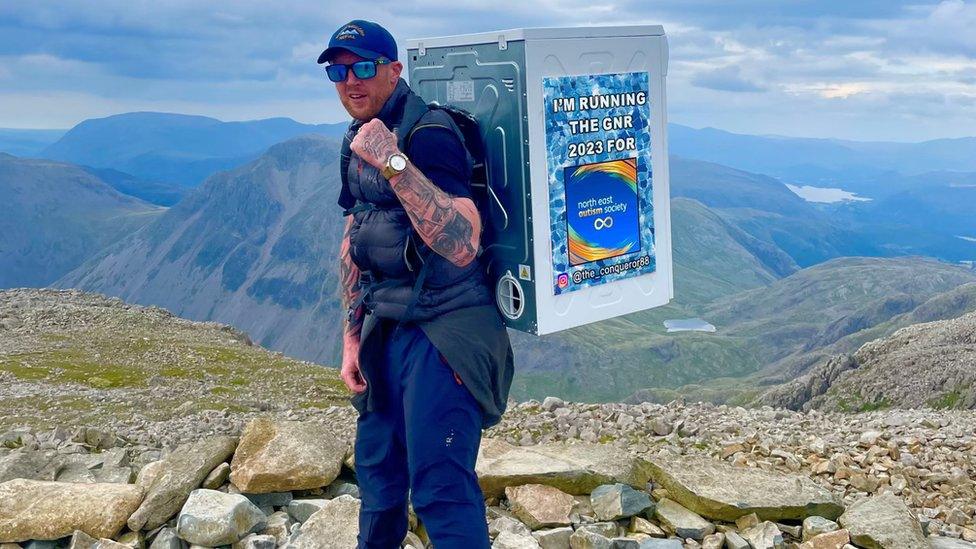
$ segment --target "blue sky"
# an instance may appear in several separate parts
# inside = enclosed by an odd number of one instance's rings
[[[598,25],[647,23],[664,25],[672,48],[668,88],[670,121],[697,127],[711,126],[742,133],[905,141],[976,135],[976,1],[950,0],[914,3],[870,0],[733,1],[523,0],[422,0],[417,2],[303,1],[100,0],[96,2],[35,0],[0,4],[0,128],[67,128],[85,119],[138,110],[202,114],[230,121],[283,116],[310,123],[343,121],[347,117],[316,59],[334,29],[351,18],[368,18],[386,25],[398,39],[478,32],[517,27]]]

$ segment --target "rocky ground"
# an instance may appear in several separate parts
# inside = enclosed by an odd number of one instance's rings
[[[100,296],[71,291],[19,290],[0,295],[0,541],[39,549],[57,545],[179,549],[189,544],[208,547],[354,547],[359,501],[351,450],[356,418],[334,370],[269,353],[226,325],[188,322],[159,309],[132,306]],[[485,431],[477,468],[488,507],[486,517],[495,547],[635,547],[665,549],[780,549],[790,544],[807,549],[937,546],[941,549],[976,549],[976,440],[976,412],[957,410],[884,410],[855,414],[690,404],[590,404],[549,399],[510,404],[501,423]],[[411,532],[403,542],[419,549],[429,544],[421,520],[411,513]]]
[[[476,467],[487,504],[486,520],[494,547],[693,549],[814,549],[932,547],[943,549],[976,549],[973,414],[964,412],[879,414],[840,416],[693,405],[584,405],[551,399],[514,405],[500,425],[486,431]],[[167,433],[165,444],[93,428],[17,429],[0,435],[0,542],[30,547],[168,548],[233,546],[250,549],[355,547],[360,503],[352,456],[354,410],[339,406],[325,410],[306,410],[307,418],[289,421],[260,417],[244,423],[242,417],[216,415],[190,432],[183,423],[157,425],[157,432]],[[421,519],[411,509],[410,530],[402,543],[419,549],[431,546]]]

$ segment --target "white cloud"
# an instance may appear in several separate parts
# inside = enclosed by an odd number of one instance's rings
[[[883,50],[893,55],[916,55],[922,53],[953,56],[961,55],[971,59],[976,56],[976,3],[959,0],[944,0],[934,5],[913,5],[905,8],[905,16],[897,18],[881,18],[865,23],[865,31],[884,38]]]
[[[303,63],[318,56],[324,49],[325,44],[321,42],[304,42],[295,45],[291,49],[291,60],[295,62]]]
[[[845,99],[857,94],[867,93],[873,89],[870,84],[862,82],[845,82],[843,83],[819,83],[799,85],[791,85],[785,86],[785,90],[789,93],[793,93],[798,95],[807,94],[815,94],[822,98],[831,99]]]
[[[362,16],[383,22],[401,39],[484,31],[516,27],[661,23],[668,32],[671,56],[668,80],[671,121],[747,132],[885,139],[911,139],[976,133],[971,124],[976,83],[976,5],[958,0],[908,6],[880,0],[785,4],[773,9],[763,0],[724,3],[708,0],[663,1],[651,4],[630,0],[464,0],[376,1],[364,15],[363,4],[349,0],[283,0],[274,4],[259,0],[241,0],[216,6],[191,0],[101,0],[97,10],[79,3],[38,0],[7,5],[0,17],[0,91],[0,126],[66,127],[86,118],[134,110],[167,110],[235,119],[286,116],[308,121],[339,121],[346,116],[315,60],[333,30],[346,20]],[[28,97],[46,98],[30,104]]]
[[[691,79],[691,83],[697,86],[721,91],[740,92],[757,92],[764,91],[765,87],[746,77],[742,73],[741,67],[737,65],[728,65],[713,70],[703,71],[695,74]]]

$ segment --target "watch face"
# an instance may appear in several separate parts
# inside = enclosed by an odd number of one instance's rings
[[[389,162],[391,168],[397,171],[403,171],[406,167],[406,158],[402,155],[396,154],[391,156]]]

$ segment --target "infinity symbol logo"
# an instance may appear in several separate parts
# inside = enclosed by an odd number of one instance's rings
[[[610,228],[613,224],[613,218],[610,216],[603,218],[596,218],[594,221],[594,228],[597,230],[601,230],[605,228]]]

